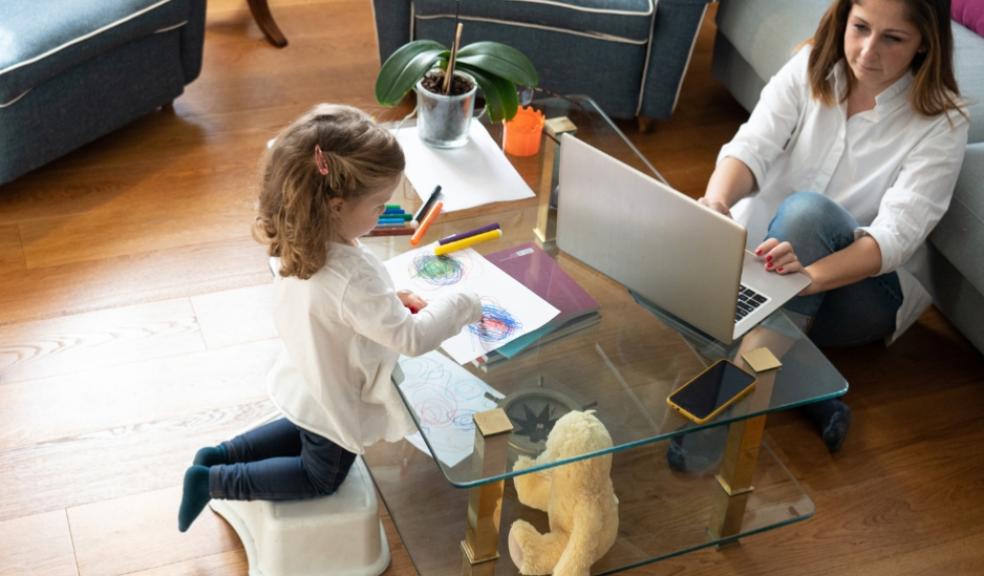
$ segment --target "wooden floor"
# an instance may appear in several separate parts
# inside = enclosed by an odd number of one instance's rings
[[[209,511],[184,535],[175,530],[181,477],[196,448],[233,434],[270,410],[261,381],[276,349],[267,314],[268,277],[263,252],[249,237],[259,154],[267,138],[315,101],[341,101],[378,111],[371,98],[377,59],[370,2],[363,0],[285,0],[270,4],[291,45],[281,51],[266,44],[241,0],[209,0],[204,70],[169,112],[155,113],[0,189],[0,575],[246,575],[245,557],[234,534]],[[831,458],[809,426],[794,414],[772,418],[769,429],[774,445],[815,500],[818,514],[807,522],[747,539],[742,546],[722,551],[706,550],[634,571],[649,574],[939,575],[984,573],[984,360],[937,314],[931,311],[895,346],[830,351],[831,358],[849,380],[856,422],[842,453]],[[672,183],[692,196],[700,193],[721,146],[746,115],[708,73],[714,26],[709,18],[701,34],[675,116],[648,135],[630,135]],[[389,574],[410,575],[415,571],[386,517],[393,553]]]

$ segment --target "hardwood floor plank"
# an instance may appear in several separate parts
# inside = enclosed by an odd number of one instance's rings
[[[272,295],[272,283],[257,286],[196,296],[190,298],[200,327],[208,347],[212,349],[278,337],[273,322]]]
[[[894,576],[920,576],[984,574],[984,554],[981,549],[984,544],[984,533],[976,530],[974,534],[913,550],[903,551],[891,557],[866,566],[854,566],[845,571],[843,576],[866,576],[882,574]]]
[[[0,335],[0,385],[27,380],[74,373],[83,370],[93,370],[129,362],[204,350],[204,343],[189,299],[177,299],[38,321],[6,325]]]
[[[60,509],[108,500],[178,485],[198,448],[216,443],[244,430],[275,411],[271,402],[263,400],[230,407],[189,413],[180,417],[112,428],[22,448],[0,451],[0,521]]]
[[[186,533],[180,533],[177,528],[177,512],[181,496],[180,487],[161,489],[69,508],[68,517],[74,541],[80,576],[97,576],[120,575],[242,549],[234,531],[217,515],[206,508]]]
[[[25,261],[20,238],[19,228],[15,225],[0,225],[0,276],[8,274],[13,274],[21,272],[25,267]]]
[[[55,510],[47,513],[0,521],[0,576],[22,576],[30,574],[49,576],[78,576],[69,526],[65,510]]]
[[[94,261],[131,254],[178,248],[188,245],[218,241],[230,236],[248,234],[253,215],[252,179],[243,173],[188,175],[168,172],[167,167],[161,166],[161,173],[124,188],[102,205],[88,209],[86,218],[78,218],[73,215],[22,221],[21,232],[27,268],[41,268],[86,261]],[[106,227],[104,222],[117,222],[113,227]],[[166,197],[161,197],[161,190],[169,190]],[[221,185],[210,184],[220,181]]]
[[[228,551],[217,554],[199,557],[159,567],[127,573],[125,576],[241,576],[247,574],[248,569],[245,551],[241,549]]]
[[[0,325],[161,300],[259,284],[268,283],[267,257],[260,246],[246,235],[209,243],[195,244],[171,250],[121,256],[104,260],[31,270],[22,273],[0,277]]]
[[[4,406],[5,425],[0,426],[0,451],[64,441],[110,429],[119,429],[214,409],[224,409],[241,404],[260,401],[267,397],[265,378],[280,349],[279,341],[267,340],[226,348],[134,362],[123,365],[0,386],[0,406]]]
[[[244,550],[240,549],[207,556],[200,557],[155,568],[128,573],[124,576],[242,576],[247,574],[248,568],[246,557]]]

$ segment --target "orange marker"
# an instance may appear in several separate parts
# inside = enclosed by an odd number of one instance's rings
[[[410,241],[413,246],[417,246],[433,222],[441,212],[443,208],[443,201],[438,201],[433,206],[429,212],[426,215],[420,225],[412,236]]]

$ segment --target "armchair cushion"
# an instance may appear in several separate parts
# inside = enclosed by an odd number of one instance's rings
[[[174,100],[201,71],[206,0],[114,0],[109,3],[85,0],[46,0],[42,9],[36,0],[0,0],[0,185],[10,181],[116,129]]]
[[[187,24],[189,13],[187,0],[119,0],[112,2],[90,2],[74,0],[50,0],[45,4],[43,17],[38,16],[40,9],[35,2],[4,2],[0,12],[5,28],[17,32],[0,38],[0,104],[7,103],[34,87],[89,59],[136,39]]]
[[[603,0],[569,0],[565,2],[546,2],[530,0],[517,0],[509,2],[460,2],[460,16],[472,19],[482,19],[521,26],[580,33],[598,37],[608,37],[643,44],[648,42],[656,9],[651,0],[631,0],[620,2],[614,8],[612,2]],[[415,5],[415,15],[418,20],[455,17],[456,2],[452,0],[416,0]]]

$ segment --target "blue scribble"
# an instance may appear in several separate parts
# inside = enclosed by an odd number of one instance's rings
[[[483,303],[482,321],[468,325],[469,330],[484,342],[497,342],[506,339],[522,328],[522,323],[511,315],[507,310],[495,304]]]

